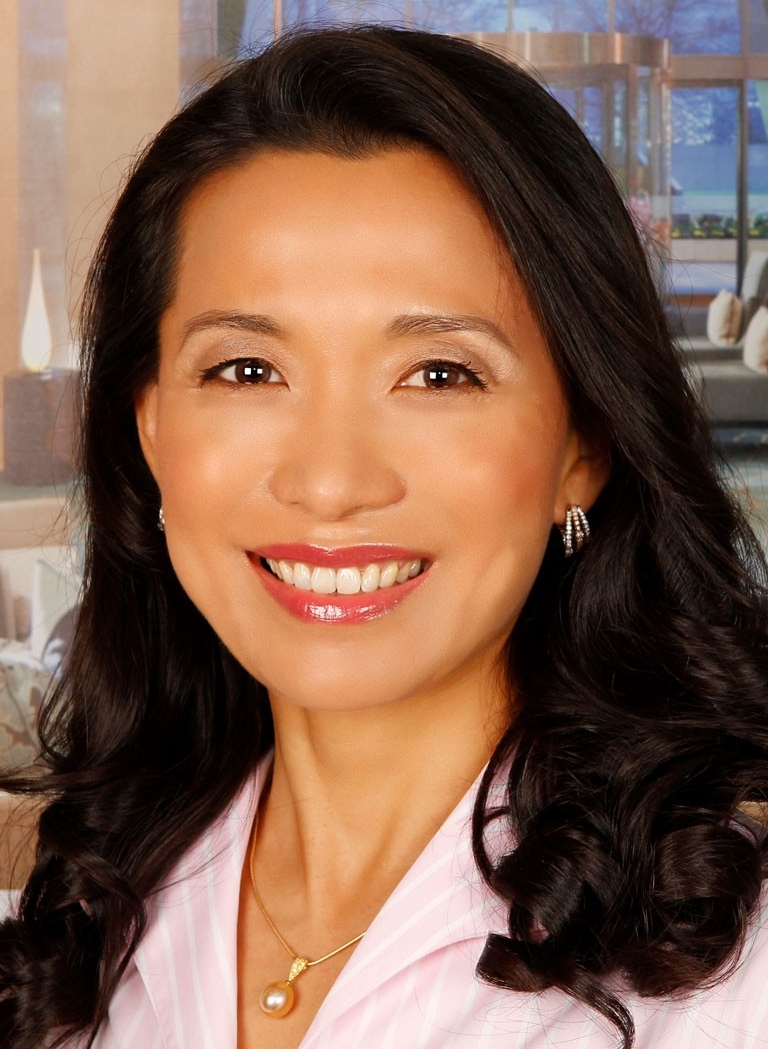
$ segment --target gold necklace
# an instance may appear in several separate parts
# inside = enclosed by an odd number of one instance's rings
[[[251,884],[255,900],[264,918],[279,942],[292,959],[290,971],[286,980],[272,982],[265,986],[259,998],[260,1009],[268,1016],[274,1018],[285,1017],[292,1009],[295,1002],[295,993],[292,982],[308,968],[318,965],[358,943],[364,937],[365,931],[319,958],[311,960],[295,951],[287,942],[277,928],[267,912],[259,894],[254,873],[254,859],[258,820],[257,813],[249,855],[249,870]]]

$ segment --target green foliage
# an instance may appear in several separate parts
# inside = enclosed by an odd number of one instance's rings
[[[674,239],[735,239],[738,234],[738,224],[736,216],[707,213],[696,216],[681,214],[673,216],[670,235]],[[761,213],[752,217],[749,222],[749,237],[756,239],[768,239],[768,213]]]
[[[762,238],[768,238],[768,213],[759,213],[750,224],[749,233],[749,237]]]

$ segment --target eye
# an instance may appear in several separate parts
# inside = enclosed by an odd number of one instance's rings
[[[235,385],[276,384],[284,381],[280,373],[267,361],[257,358],[241,358],[223,362],[203,371],[202,376],[203,383],[214,379]]]
[[[423,363],[397,384],[401,387],[412,387],[436,390],[446,390],[461,386],[473,386],[485,388],[486,384],[478,373],[467,364],[459,364],[455,362],[435,360]]]

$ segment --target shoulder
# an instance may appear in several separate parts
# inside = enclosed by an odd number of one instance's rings
[[[147,901],[147,928],[116,989],[106,1020],[100,1029],[92,1049],[162,1049],[170,1045],[183,1045],[191,1049],[201,1046],[236,1045],[237,961],[236,957],[238,901],[242,866],[257,801],[270,763],[266,758],[223,814],[206,831],[179,862],[158,892]]]
[[[539,993],[516,992],[484,983],[475,972],[489,932],[506,930],[506,909],[481,878],[471,850],[469,819],[474,793],[469,794],[394,892],[331,991],[308,1034],[302,1049],[323,1049],[346,1044],[418,1044],[425,1049],[445,1049],[450,1046],[482,1044],[487,1049],[509,1049],[509,1045],[525,1045],[527,1049],[586,1046],[590,1049],[615,1049],[620,1043],[617,1028],[593,1009],[555,988]],[[636,1025],[636,1049],[768,1049],[768,892],[751,926],[743,949],[731,970],[717,982],[686,997],[675,999],[644,999],[615,987]]]
[[[387,920],[357,957],[353,957],[328,998],[306,1038],[303,1049],[330,1049],[335,1045],[358,1044],[417,1045],[431,1049],[481,1044],[487,1049],[508,1049],[512,1045],[525,1045],[526,1049],[564,1049],[577,1045],[593,1049],[617,1049],[621,1042],[616,1028],[598,1013],[555,988],[539,993],[517,992],[489,985],[478,978],[475,971],[489,925],[479,929],[476,920],[489,917],[486,909],[473,906],[471,898],[464,898],[470,920],[467,925],[456,916],[453,934],[441,939],[425,914],[407,916],[398,913],[397,927]],[[724,980],[683,999],[645,999],[625,994],[621,996],[636,1025],[635,1049],[768,1049],[768,917],[765,911],[753,928],[736,967]],[[376,961],[369,973],[367,960]]]

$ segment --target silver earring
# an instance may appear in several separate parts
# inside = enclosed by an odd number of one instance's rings
[[[158,512],[157,526],[160,532],[165,532],[165,519],[163,507],[161,506]]]
[[[591,533],[589,523],[583,508],[575,503],[567,508],[564,526],[558,526],[563,539],[565,557],[569,557],[578,552],[589,542]]]

